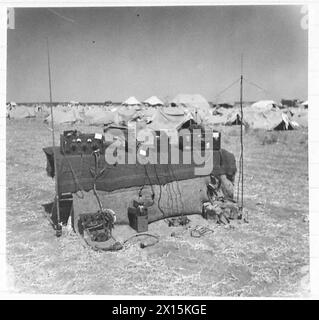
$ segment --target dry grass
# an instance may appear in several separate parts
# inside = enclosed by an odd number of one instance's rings
[[[307,133],[300,131],[278,132],[275,144],[262,144],[262,133],[248,132],[245,136],[245,205],[249,213],[249,223],[233,222],[234,229],[226,229],[196,216],[190,216],[192,225],[203,224],[214,228],[214,233],[199,239],[191,238],[188,230],[170,228],[162,221],[150,225],[150,232],[160,235],[160,241],[157,245],[143,249],[139,248],[137,241],[129,244],[121,251],[114,253],[97,253],[83,247],[75,234],[64,232],[64,237],[56,238],[44,215],[42,205],[52,200],[54,193],[54,181],[46,176],[43,147],[51,144],[51,132],[38,120],[7,121],[7,255],[15,291],[27,293],[165,295],[236,296],[298,296],[308,294],[308,266],[309,262],[308,223],[304,222],[304,217],[308,215],[308,188]],[[223,147],[239,155],[238,136],[233,128],[223,128]],[[76,126],[83,131],[102,132],[101,128]],[[127,226],[118,227],[118,233],[125,234]],[[177,233],[176,238],[170,235],[173,230]],[[65,130],[68,126],[60,126],[59,131]]]

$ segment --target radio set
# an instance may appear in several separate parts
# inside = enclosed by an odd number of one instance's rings
[[[60,136],[60,148],[62,153],[66,155],[92,154],[94,152],[98,151],[103,154],[105,150],[105,140],[103,135],[99,133],[88,134],[84,134],[79,131],[75,130],[70,130],[68,131],[64,131]]]
[[[68,155],[93,154],[92,153],[98,150],[102,153],[104,153],[106,147],[106,143],[104,135],[99,133],[84,134],[79,131],[75,130],[71,130],[65,131],[60,136],[60,145],[61,153]],[[207,130],[198,136],[198,141],[202,150],[208,149],[209,150],[220,150],[221,146],[221,133],[216,131],[211,131]],[[196,149],[196,147],[193,143],[193,131],[188,134],[179,136],[179,148],[186,150]],[[127,152],[127,143],[125,140],[125,148]],[[156,138],[159,138],[159,133],[157,132]],[[159,142],[158,145],[159,148]]]
[[[199,128],[190,128],[189,130],[185,130],[178,131],[178,145],[181,150],[191,150],[195,149],[220,151],[221,147],[221,133],[218,131],[197,127]],[[104,132],[106,136],[106,144],[109,144],[117,140],[121,140],[126,152],[128,152],[128,128],[123,126],[115,126],[109,125],[104,128]],[[161,139],[168,141],[170,139],[165,130],[155,130],[155,136],[157,148],[157,152],[160,153]],[[193,136],[198,133],[192,129],[200,129],[200,132],[197,137]]]
[[[207,130],[202,130],[198,135],[194,137],[195,133],[195,131],[182,132],[179,136],[179,145],[180,149],[187,150],[199,149],[204,150],[212,150],[217,151],[221,149],[221,133],[217,131],[213,130],[213,131],[206,129]]]

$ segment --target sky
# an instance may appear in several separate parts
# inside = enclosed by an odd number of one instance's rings
[[[133,96],[142,101],[153,95],[167,101],[180,93],[201,94],[211,102],[229,102],[238,101],[240,91],[239,82],[229,89],[225,90],[230,84],[240,78],[241,70],[241,55],[243,56],[244,96],[244,100],[249,101],[264,99],[271,99],[279,101],[283,98],[307,100],[308,54],[308,31],[301,27],[301,21],[305,14],[301,10],[301,6],[195,6],[191,7],[181,7],[61,8],[15,8],[15,29],[8,29],[7,38],[7,101],[24,102],[49,101],[49,91],[46,37],[49,41],[52,79],[52,100],[59,101],[102,102],[108,100],[119,102]]]

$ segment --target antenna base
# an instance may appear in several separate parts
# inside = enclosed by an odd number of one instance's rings
[[[56,237],[61,237],[62,235],[62,228],[61,224],[57,224],[56,229]]]

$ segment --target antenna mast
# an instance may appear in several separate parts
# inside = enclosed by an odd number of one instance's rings
[[[243,212],[244,204],[243,196],[244,184],[244,178],[243,159],[244,154],[243,145],[243,54],[241,54],[241,68],[240,87],[240,111],[241,115],[240,134],[240,148],[241,146],[240,155],[240,175],[239,179],[241,179],[241,202],[240,207],[242,212]]]
[[[53,152],[54,167],[55,179],[55,194],[54,205],[56,205],[57,215],[56,236],[58,237],[62,235],[62,229],[60,215],[59,197],[58,188],[58,180],[57,163],[56,159],[55,140],[54,119],[53,113],[52,98],[51,77],[50,59],[49,46],[49,41],[47,37],[47,51],[48,69],[49,87],[50,101],[51,123],[52,138]]]

